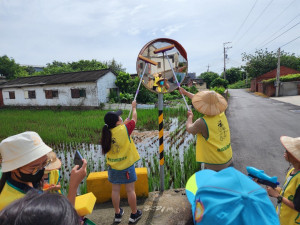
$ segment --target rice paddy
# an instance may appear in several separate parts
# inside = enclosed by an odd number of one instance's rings
[[[12,135],[26,131],[35,131],[41,136],[44,142],[52,147],[62,162],[62,181],[61,181],[63,192],[68,189],[69,174],[73,166],[73,159],[75,151],[79,150],[88,162],[87,173],[107,170],[105,159],[101,152],[101,147],[99,143],[102,127],[104,124],[103,118],[107,111],[103,110],[69,111],[41,110],[0,109],[0,140]],[[165,179],[165,189],[184,187],[188,178],[199,169],[199,165],[195,162],[195,137],[189,134],[185,131],[186,109],[182,108],[176,109],[168,108],[164,110],[164,147],[165,163],[164,167]],[[136,129],[132,135],[135,143],[142,159],[136,163],[136,167],[148,167],[149,191],[154,191],[159,189],[159,164],[158,141],[158,109],[137,109],[138,119]],[[86,193],[86,183],[84,180],[80,187],[80,194]],[[194,110],[194,117],[197,118],[201,115]],[[124,118],[128,115],[129,111],[124,110]]]

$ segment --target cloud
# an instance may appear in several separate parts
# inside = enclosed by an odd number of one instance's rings
[[[82,1],[78,0],[33,0],[29,1],[17,0],[1,0],[0,5],[0,43],[1,55],[5,54],[13,58],[20,64],[39,64],[44,65],[54,60],[65,61],[73,61],[81,59],[96,59],[100,61],[115,59],[126,67],[128,72],[135,73],[136,58],[142,47],[151,40],[162,37],[176,40],[184,47],[187,53],[189,62],[189,71],[199,74],[207,69],[208,63],[217,73],[222,73],[223,61],[223,43],[239,39],[239,37],[234,37],[253,4],[253,0],[229,0],[225,1],[197,0],[167,0],[163,1],[159,0],[148,1],[144,0],[132,0],[128,1],[118,0],[111,1],[97,0]],[[249,27],[269,2],[258,1],[257,5],[240,31],[239,35],[246,33],[241,40],[232,43],[232,49],[228,50],[228,63],[227,68],[238,65],[241,61],[241,52],[253,53],[259,44],[298,14],[298,10],[300,6],[300,1],[293,1],[286,11],[279,15],[288,5],[285,0],[277,0],[272,3],[253,27]],[[299,36],[297,29],[293,29],[265,47],[276,51],[278,47]],[[285,51],[300,55],[300,44],[298,40],[284,47]],[[269,23],[276,18],[276,23]]]

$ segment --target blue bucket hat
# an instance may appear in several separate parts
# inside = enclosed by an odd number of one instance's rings
[[[214,224],[231,225],[251,225],[255,224],[274,225],[280,225],[279,220],[274,207],[267,194],[266,190],[264,189],[248,177],[232,167],[230,167],[217,172],[208,169],[197,172],[190,177],[186,185],[186,194],[188,199],[192,206],[192,212],[195,225],[210,225]]]

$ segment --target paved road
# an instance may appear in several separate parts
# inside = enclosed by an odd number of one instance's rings
[[[282,185],[289,165],[283,158],[284,149],[281,144],[280,140],[280,136],[285,135],[295,137],[299,137],[300,135],[300,106],[290,104],[277,101],[272,99],[260,97],[241,89],[229,90],[230,95],[229,102],[229,106],[227,110],[227,115],[231,131],[231,138],[233,151],[234,163],[236,168],[246,174],[246,166],[253,166],[257,168],[265,170],[265,172],[271,176],[278,176],[279,181]],[[299,111],[290,111],[292,110],[299,110]]]

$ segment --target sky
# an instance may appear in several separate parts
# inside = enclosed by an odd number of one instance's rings
[[[286,52],[300,56],[300,0],[150,0],[18,0],[0,0],[0,56],[6,55],[22,65],[36,65],[43,66],[54,61],[71,62],[83,59],[88,60],[108,61],[114,59],[124,67],[128,73],[136,73],[136,60],[140,51],[149,41],[159,38],[170,38],[180,43],[187,52],[188,60],[188,72],[195,72],[197,76],[206,71],[212,71],[220,74],[224,69],[224,42],[227,49],[226,69],[243,65],[241,53],[254,54],[257,49],[265,49],[276,52],[279,47]]]

